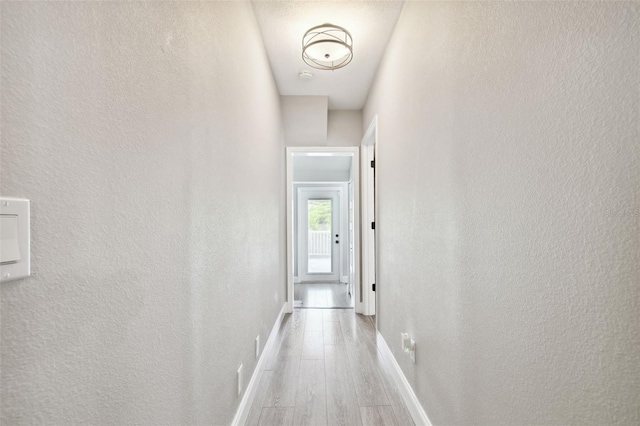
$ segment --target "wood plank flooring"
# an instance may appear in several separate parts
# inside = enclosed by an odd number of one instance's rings
[[[294,300],[297,302],[295,307],[308,308],[352,308],[354,305],[354,298],[348,294],[348,285],[341,283],[298,283],[294,285]]]
[[[375,341],[375,327],[370,318],[355,314],[352,309],[295,309],[293,314],[286,314],[278,334],[274,350],[266,365],[246,426],[288,426],[311,425],[338,426],[388,426],[413,426],[414,422],[404,404],[389,372],[385,367]]]

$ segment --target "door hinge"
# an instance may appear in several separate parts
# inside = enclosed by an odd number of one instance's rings
[[[374,284],[376,283],[372,284],[372,291],[374,291],[375,293],[376,289],[376,284]]]
[[[371,166],[371,168],[375,168],[375,160],[371,160],[370,164]]]
[[[375,222],[371,222],[371,229],[374,230],[375,230]]]

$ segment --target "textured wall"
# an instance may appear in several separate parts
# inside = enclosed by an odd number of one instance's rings
[[[328,98],[323,96],[281,96],[285,142],[287,146],[301,147],[338,146],[359,146],[362,138],[362,110],[328,110]]]
[[[284,156],[279,99],[250,4],[242,2],[2,2],[2,132],[1,193],[32,199],[32,278],[1,286],[2,330],[2,422],[8,424],[229,424],[241,399],[236,396],[236,368],[244,362],[246,383],[255,366],[254,339],[259,333],[264,343],[284,301]]]
[[[328,119],[327,146],[360,146],[363,134],[362,114],[362,110],[328,110]]]
[[[619,2],[515,2],[407,2],[397,24],[363,114],[366,126],[378,112],[380,139],[377,173],[379,177],[380,328],[432,421],[437,425],[466,424],[640,424],[640,63],[640,4]],[[398,349],[399,335],[403,330],[415,335],[418,351],[415,365]]]
[[[283,122],[285,142],[287,146],[321,146],[326,145],[327,135],[327,122],[328,100],[327,96],[281,96],[282,104]]]

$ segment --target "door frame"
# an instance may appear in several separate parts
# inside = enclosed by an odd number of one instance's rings
[[[303,280],[302,277],[309,278],[307,259],[303,261],[304,257],[300,248],[305,245],[305,237],[308,238],[307,231],[303,225],[308,218],[302,220],[305,209],[304,204],[300,202],[303,199],[313,199],[305,197],[304,193],[327,193],[336,192],[335,198],[337,203],[332,205],[332,228],[330,234],[333,235],[335,222],[337,219],[338,234],[343,235],[344,226],[343,221],[343,187],[342,186],[325,186],[319,187],[311,186],[303,186],[297,188],[298,209],[297,209],[298,221],[298,239],[297,243],[298,253],[298,278],[300,282],[318,282],[333,281],[340,282],[342,276],[343,250],[343,244],[340,244],[336,249],[333,245],[334,238],[331,235],[331,251],[332,273],[319,273],[312,279]],[[335,280],[321,279],[330,276]],[[303,268],[307,271],[302,272]]]
[[[307,155],[315,153],[333,153],[352,156],[352,162],[354,197],[354,236],[355,279],[354,288],[355,311],[360,314],[363,308],[360,299],[361,282],[360,277],[360,213],[360,164],[359,147],[286,147],[286,235],[287,258],[286,297],[286,311],[292,314],[294,306],[294,238],[295,234],[294,230],[293,163],[294,155]]]
[[[378,270],[378,244],[377,231],[380,227],[377,218],[378,207],[377,186],[378,174],[376,170],[370,163],[378,158],[378,116],[375,115],[363,137],[361,144],[361,161],[362,207],[361,211],[362,223],[361,237],[362,289],[361,293],[363,309],[362,315],[376,315],[376,329],[378,319],[377,308],[378,291],[373,292],[371,284],[376,283],[376,290],[380,290],[376,277],[379,277]],[[371,227],[371,222],[375,223],[375,231]]]

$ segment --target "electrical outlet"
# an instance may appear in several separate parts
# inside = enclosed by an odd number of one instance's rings
[[[410,339],[409,350],[410,358],[415,365],[416,362],[416,345],[414,339]]]
[[[258,359],[260,355],[260,336],[258,335],[255,340],[255,351],[256,359]]]
[[[237,371],[237,383],[238,385],[237,394],[239,397],[242,392],[243,388],[243,365],[241,364]]]

